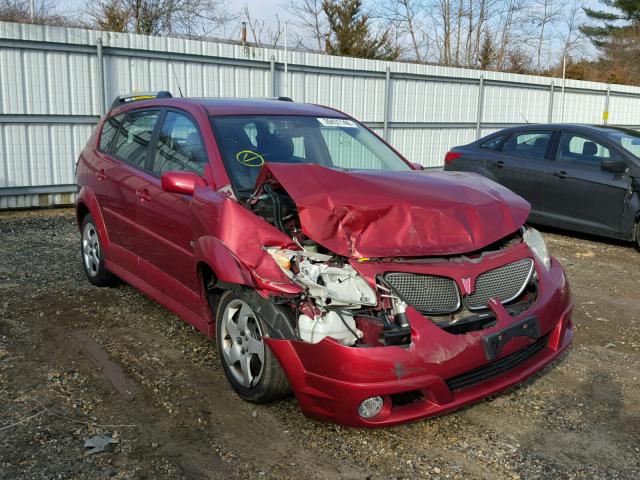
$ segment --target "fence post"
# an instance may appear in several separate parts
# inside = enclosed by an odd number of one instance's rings
[[[103,42],[102,38],[97,38],[96,41],[97,63],[98,89],[99,112],[101,117],[106,113],[105,90],[104,64],[103,61]]]
[[[272,55],[270,59],[270,65],[271,87],[271,94],[272,98],[277,96],[276,91],[275,60],[274,56]]]
[[[476,125],[476,139],[479,139],[481,135],[481,130],[483,113],[484,99],[484,76],[480,75],[479,81],[478,98],[477,116]]]
[[[391,81],[391,77],[390,66],[387,65],[385,75],[385,87],[384,104],[384,108],[383,131],[383,138],[388,141],[388,128],[390,108],[389,105],[391,92],[390,85]]]
[[[606,95],[605,104],[605,108],[603,114],[603,124],[607,126],[609,114],[610,91],[610,85],[607,85]]]
[[[548,114],[547,123],[551,123],[553,122],[553,118],[554,96],[554,81],[551,81],[550,86],[550,94],[549,99]]]

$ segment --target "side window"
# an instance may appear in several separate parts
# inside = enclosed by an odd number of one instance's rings
[[[575,134],[567,133],[563,133],[561,138],[559,151],[561,160],[567,161],[579,165],[591,165],[600,169],[600,163],[603,159],[607,159],[611,157],[611,151],[599,143],[587,138]]]
[[[507,139],[502,148],[502,152],[505,154],[543,159],[551,137],[551,131],[528,131],[521,133],[515,133]]]
[[[489,139],[481,144],[480,143],[480,147],[485,149],[492,150],[496,150],[504,139],[506,135],[499,135],[501,136],[494,137]]]
[[[159,113],[156,111],[136,111],[128,114],[116,138],[115,146],[113,148],[114,154],[130,165],[140,168],[144,168],[147,155],[147,151]]]
[[[201,175],[208,160],[200,133],[192,120],[183,114],[170,111],[165,118],[157,141],[152,169],[153,173],[159,176],[168,171],[191,171]]]
[[[105,120],[101,133],[100,137],[99,150],[104,152],[108,152],[111,145],[113,139],[121,125],[125,114],[119,114]]]
[[[364,144],[358,141],[340,128],[329,127],[320,129],[328,150],[331,157],[332,164],[337,167],[344,168],[355,168],[356,166],[360,169],[367,168],[368,165],[371,169],[379,168],[380,162],[378,158],[373,152],[366,148]]]

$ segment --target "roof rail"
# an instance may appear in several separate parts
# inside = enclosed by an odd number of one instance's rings
[[[272,97],[245,97],[245,99],[252,100],[264,100],[277,101],[294,102],[294,101],[291,97],[285,96],[276,96]]]
[[[159,98],[173,98],[172,94],[168,91],[151,91],[147,92],[139,92],[122,95],[117,96],[112,103],[111,108],[112,109],[129,102]]]

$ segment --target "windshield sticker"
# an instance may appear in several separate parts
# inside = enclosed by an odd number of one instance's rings
[[[242,164],[249,167],[258,167],[263,166],[265,162],[264,157],[260,154],[256,152],[249,150],[241,150],[236,155],[236,160]]]
[[[348,128],[358,128],[356,123],[350,120],[345,119],[331,118],[316,118],[323,126],[329,127]]]

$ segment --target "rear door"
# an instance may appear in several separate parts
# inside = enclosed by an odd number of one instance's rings
[[[99,173],[105,186],[102,190],[98,199],[101,205],[110,241],[119,248],[111,248],[112,260],[124,266],[135,268],[135,260],[138,248],[137,241],[136,208],[139,201],[139,193],[141,181],[141,173],[145,166],[147,151],[159,114],[156,109],[146,111],[131,111],[126,114],[109,148],[109,153],[103,155]],[[118,120],[119,115],[113,118]]]
[[[612,232],[621,232],[623,211],[631,180],[628,174],[615,174],[601,169],[601,161],[607,159],[624,160],[623,156],[613,147],[587,134],[564,131],[561,135],[558,147],[557,162],[549,177],[548,186],[548,203],[547,216],[556,223],[587,231],[596,230]]]
[[[546,207],[545,198],[545,176],[555,162],[549,158],[551,153],[553,130],[537,130],[515,131],[506,139],[498,150],[486,152],[485,164],[488,177],[507,187],[527,200],[532,206],[532,218],[543,215]]]
[[[162,123],[150,153],[148,167],[149,173],[145,175],[141,186],[145,199],[139,204],[137,222],[141,230],[139,255],[142,261],[150,265],[165,281],[158,282],[154,285],[168,295],[192,309],[198,309],[199,285],[197,279],[193,256],[193,226],[190,205],[193,197],[164,191],[161,186],[161,175],[169,171],[189,171],[202,176],[208,160],[204,145],[203,138],[195,120],[186,113],[178,110],[167,110],[162,119]]]

